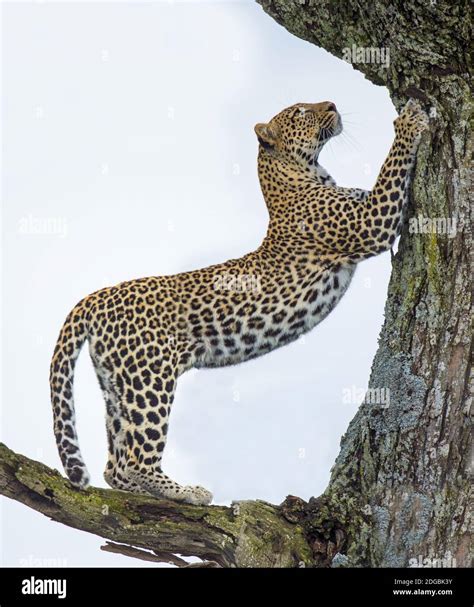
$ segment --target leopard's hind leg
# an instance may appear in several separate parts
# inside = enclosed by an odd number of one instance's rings
[[[100,365],[98,361],[92,358],[97,377],[103,394],[106,406],[106,426],[108,449],[108,458],[105,470],[103,475],[104,479],[109,486],[115,489],[125,490],[136,493],[147,493],[136,483],[127,477],[124,468],[124,461],[126,449],[124,428],[128,420],[124,416],[121,404],[121,400],[116,388],[113,384],[111,372],[107,371]]]
[[[127,422],[122,430],[125,436],[126,450],[124,458],[120,458],[119,467],[123,466],[126,478],[139,486],[141,490],[157,496],[199,505],[209,504],[212,500],[212,494],[204,488],[197,486],[182,486],[163,473],[161,464],[167,436],[169,415],[174,396],[178,374],[172,371],[171,364],[166,364],[160,376],[148,369],[141,369],[141,373],[126,387],[121,406],[126,410]],[[150,378],[149,385],[144,385],[144,377]]]

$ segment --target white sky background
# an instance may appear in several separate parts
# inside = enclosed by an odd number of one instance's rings
[[[181,272],[240,256],[256,248],[266,232],[267,215],[256,173],[257,142],[252,128],[294,102],[335,101],[354,143],[341,136],[329,143],[319,159],[340,185],[371,188],[392,141],[395,112],[386,90],[371,84],[349,65],[289,33],[268,17],[256,3],[250,2],[119,3],[46,3],[3,4],[3,314],[3,398],[1,440],[17,451],[61,469],[53,434],[48,382],[50,356],[61,325],[72,306],[85,295],[104,286],[137,277]],[[257,360],[224,369],[192,371],[180,378],[163,469],[183,484],[201,484],[214,492],[216,504],[254,497],[279,504],[290,493],[307,499],[324,491],[342,436],[358,405],[344,402],[343,389],[365,389],[380,327],[390,268],[389,253],[361,264],[346,295],[329,317],[301,340]],[[142,562],[99,551],[102,539],[55,523],[20,504],[1,498],[1,563],[10,566],[52,562],[72,566],[147,566]],[[106,486],[101,476],[107,459],[103,400],[85,347],[77,368],[75,389],[80,445],[95,485]],[[37,219],[55,221],[57,229],[38,234],[21,230],[24,224]]]

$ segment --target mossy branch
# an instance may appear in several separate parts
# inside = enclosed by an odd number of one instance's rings
[[[103,549],[151,561],[166,562],[185,567],[188,563],[175,555],[200,557],[204,566],[241,567],[293,567],[313,564],[312,552],[306,537],[304,528],[296,522],[290,522],[285,516],[285,508],[260,501],[239,502],[230,507],[216,506],[201,507],[125,492],[92,487],[82,491],[76,490],[64,476],[43,464],[16,453],[0,442],[0,494],[20,502],[57,522],[112,540]],[[269,546],[275,546],[275,551],[269,550]]]

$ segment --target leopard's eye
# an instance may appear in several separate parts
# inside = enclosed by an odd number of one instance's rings
[[[311,108],[299,107],[298,110],[298,115],[303,118],[310,118],[314,117],[314,112]]]
[[[300,106],[295,109],[291,116],[291,120],[296,120],[303,119],[307,117],[311,114],[311,110],[308,109],[302,106]]]

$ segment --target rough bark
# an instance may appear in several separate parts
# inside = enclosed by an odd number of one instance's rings
[[[354,64],[374,83],[387,86],[397,110],[410,97],[416,97],[428,108],[434,108],[429,136],[425,136],[419,150],[410,214],[457,219],[457,232],[453,238],[434,233],[411,235],[405,227],[393,266],[383,327],[369,385],[390,390],[390,405],[386,408],[362,405],[342,440],[341,447],[326,493],[308,502],[289,496],[280,507],[258,501],[241,502],[234,507],[198,507],[95,488],[79,493],[58,473],[0,445],[0,493],[36,509],[56,521],[113,540],[104,549],[150,560],[160,560],[183,566],[176,554],[199,557],[211,565],[247,567],[346,566],[407,566],[410,558],[425,557],[443,558],[450,551],[458,566],[469,566],[470,484],[469,456],[470,442],[469,394],[470,348],[470,271],[469,164],[473,146],[468,134],[473,109],[468,80],[471,65],[469,53],[469,2],[450,3],[439,0],[360,3],[356,0],[258,0],[264,10],[293,33],[341,58],[347,47],[390,47],[390,67],[369,63]]]

